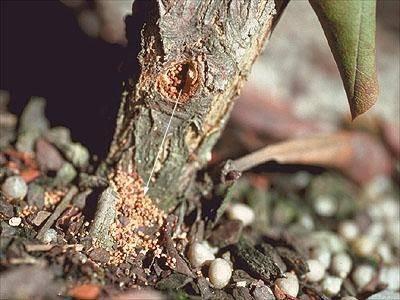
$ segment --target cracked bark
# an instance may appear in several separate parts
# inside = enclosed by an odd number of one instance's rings
[[[286,0],[211,0],[204,1],[190,0],[183,1],[162,0],[142,1],[136,0],[133,6],[133,15],[126,19],[128,44],[126,61],[123,68],[126,79],[123,83],[122,100],[118,116],[115,134],[106,162],[108,166],[118,167],[126,171],[136,171],[146,182],[154,162],[156,166],[148,194],[161,208],[168,210],[174,207],[190,189],[195,179],[196,172],[205,165],[211,156],[211,151],[227,121],[234,101],[256,58],[260,53],[275,24],[287,3]],[[182,94],[159,160],[155,161],[161,140],[179,92]]]

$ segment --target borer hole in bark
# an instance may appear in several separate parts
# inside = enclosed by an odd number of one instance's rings
[[[159,75],[157,79],[157,88],[162,95],[168,100],[174,102],[176,101],[179,94],[182,93],[179,99],[179,103],[184,104],[196,93],[199,86],[199,74],[197,64],[191,61],[185,61],[177,63],[166,69],[166,71]]]

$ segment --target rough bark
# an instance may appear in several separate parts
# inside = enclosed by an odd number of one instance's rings
[[[234,101],[255,59],[262,49],[287,1],[261,0],[177,0],[137,1],[133,4],[133,17],[127,18],[128,56],[124,67],[127,77],[123,84],[122,101],[118,117],[115,135],[107,159],[108,165],[114,165],[126,171],[136,171],[146,181],[155,162],[155,170],[150,186],[149,195],[161,207],[167,210],[175,205],[190,188],[197,170],[204,166],[211,157],[211,151],[225,125]],[[167,124],[179,93],[179,103],[160,156],[156,163],[155,159]]]

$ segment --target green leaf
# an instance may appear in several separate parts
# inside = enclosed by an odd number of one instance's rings
[[[348,99],[352,116],[353,119],[365,112],[374,105],[378,96],[378,84],[376,72],[375,51],[375,36],[376,22],[375,18],[376,0],[309,0],[320,21],[339,70],[341,75]]]

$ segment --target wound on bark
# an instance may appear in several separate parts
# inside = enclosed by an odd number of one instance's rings
[[[164,97],[170,101],[175,102],[177,99],[180,92],[181,94],[179,99],[179,103],[183,104],[189,100],[196,92],[199,86],[199,74],[198,70],[197,63],[192,61],[182,61],[184,62],[177,63],[166,69],[167,70],[158,76],[157,81],[157,88]]]

